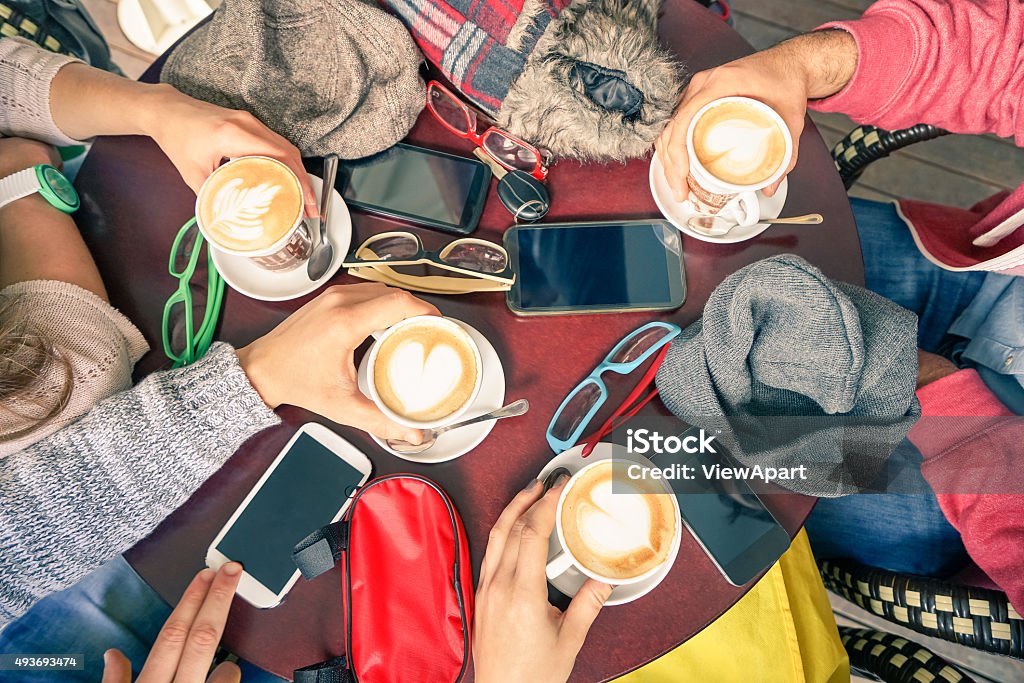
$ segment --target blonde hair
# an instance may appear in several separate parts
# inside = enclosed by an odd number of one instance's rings
[[[57,417],[69,403],[74,385],[71,365],[46,337],[37,331],[29,318],[21,297],[0,294],[0,409],[12,414],[28,423],[26,427],[7,433],[0,434],[0,441],[14,440],[31,434]],[[63,381],[58,388],[47,384],[42,380],[52,372],[55,363],[62,372]]]

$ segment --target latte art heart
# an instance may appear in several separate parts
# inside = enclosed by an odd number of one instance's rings
[[[677,529],[678,518],[671,494],[649,482],[640,482],[628,479],[626,466],[617,467],[609,460],[600,462],[575,476],[569,483],[560,507],[560,532],[566,548],[577,562],[595,575],[611,581],[625,581],[639,577],[661,566],[670,554]]]
[[[400,412],[404,414],[418,414],[429,410],[445,400],[462,380],[465,372],[461,359],[456,349],[449,345],[441,344],[434,346],[428,350],[420,340],[409,340],[394,351],[386,368],[388,379],[401,408]]]
[[[707,173],[726,183],[743,186],[756,185],[765,181],[774,175],[783,164],[787,153],[786,137],[776,120],[763,110],[750,103],[739,101],[730,101],[709,108],[695,123],[692,140],[693,152]]]
[[[608,479],[593,488],[588,499],[581,501],[577,512],[579,529],[583,542],[593,550],[608,557],[617,557],[644,550],[652,550],[650,517],[647,504],[642,495],[612,494],[612,480]]]
[[[380,342],[373,365],[373,380],[376,391],[384,405],[396,414],[412,421],[426,423],[436,422],[463,409],[475,394],[479,370],[478,359],[468,335],[459,327],[442,319],[437,322],[427,322],[405,325],[391,333]]]

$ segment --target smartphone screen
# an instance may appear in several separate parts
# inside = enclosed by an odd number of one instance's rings
[[[473,231],[479,219],[491,172],[486,166],[475,160],[399,144],[382,154],[365,161],[350,164],[348,184],[344,193],[345,199],[362,208],[398,218],[463,232]]]
[[[525,312],[560,312],[635,309],[662,310],[682,306],[685,295],[680,234],[673,227],[661,220],[610,224],[552,225],[513,228],[506,237],[517,275],[516,283],[509,297],[510,307]]]
[[[216,545],[217,550],[231,560],[241,562],[246,572],[275,594],[282,592],[297,570],[292,560],[292,550],[297,543],[313,531],[330,523],[368,474],[361,472],[307,433],[302,432]]]
[[[677,463],[694,467],[695,477],[690,480],[673,480],[672,485],[686,525],[728,580],[735,585],[743,585],[777,561],[790,545],[789,536],[745,481],[739,480],[710,480],[705,477],[703,466],[709,467],[722,462],[720,454],[699,453],[681,456]],[[660,466],[664,466],[666,456],[653,459]],[[722,446],[716,443],[716,448],[721,452]]]

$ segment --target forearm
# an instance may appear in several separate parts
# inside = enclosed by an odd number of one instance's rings
[[[78,285],[107,301],[107,294],[96,266],[72,218],[49,205],[42,197],[37,194],[18,200],[0,210],[0,289],[15,283],[33,280],[56,280]]]
[[[184,369],[154,374],[132,389],[102,402],[81,420],[28,449],[0,460],[0,575],[0,626],[18,617],[41,597],[76,583],[83,575],[140,541],[181,504],[252,435],[279,422],[250,385],[231,348],[217,344],[203,360]]]
[[[140,83],[76,62],[63,67],[52,80],[50,92],[50,112],[54,122],[69,138],[86,139],[104,135],[152,135],[159,116],[167,114],[167,106],[182,95],[169,86]]]
[[[858,59],[857,45],[850,34],[841,30],[822,30],[794,37],[765,51],[787,68],[798,70],[805,83],[808,99],[820,99],[833,95],[845,87],[856,71]]]
[[[77,285],[107,300],[107,296],[98,270],[72,218],[53,207],[40,194],[32,194],[0,207],[0,289],[15,283],[32,280],[57,280]],[[0,139],[0,179],[38,164],[54,164],[59,162],[53,149],[39,142],[13,138]]]

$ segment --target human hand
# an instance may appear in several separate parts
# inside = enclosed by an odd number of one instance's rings
[[[241,675],[238,665],[228,662],[223,663],[206,677],[220,641],[242,570],[238,563],[227,563],[217,572],[207,568],[201,571],[193,580],[161,630],[136,683],[239,683]],[[111,649],[104,654],[104,668],[102,683],[131,683],[131,663],[119,650]]]
[[[436,308],[404,291],[377,282],[332,287],[294,313],[268,334],[237,351],[239,361],[254,387],[271,409],[285,403],[302,407],[340,423],[359,428],[386,439],[401,439],[418,444],[422,439],[422,431],[399,425],[388,418],[358,388],[354,352],[374,331],[385,329],[404,319],[421,315],[441,315]]]
[[[60,156],[55,148],[47,144],[34,140],[12,137],[0,137],[0,179],[27,168],[41,164],[47,164],[60,168],[61,164]]]
[[[160,105],[150,107],[155,115],[147,128],[149,134],[172,162],[191,189],[197,193],[205,180],[221,163],[223,159],[249,155],[261,155],[276,159],[284,163],[297,175],[302,189],[306,215],[312,217],[319,216],[317,198],[304,169],[299,151],[287,140],[269,128],[249,112],[227,109],[189,97],[168,86],[161,86],[166,88],[161,94]]]
[[[543,496],[541,482],[536,480],[518,494],[500,515],[491,532],[482,565],[475,603],[473,652],[476,680],[480,683],[492,683],[506,681],[530,681],[534,683],[561,683],[567,680],[589,630],[612,590],[612,586],[588,579],[564,613],[548,603],[546,569],[549,537],[554,527],[558,498],[569,477],[564,476]]]
[[[954,363],[945,357],[918,349],[918,360],[919,364],[917,388],[919,389],[926,385],[943,378],[960,370]]]
[[[701,107],[717,99],[730,96],[744,96],[759,100],[773,108],[783,119],[793,138],[793,153],[787,175],[797,164],[799,141],[804,125],[808,99],[821,98],[835,93],[847,83],[855,71],[858,53],[855,41],[846,31],[826,30],[800,36],[768,49],[694,75],[685,91],[675,114],[656,142],[657,154],[664,168],[668,183],[678,202],[688,197],[686,182],[689,163],[686,137],[692,118]],[[781,184],[781,178],[763,191],[768,196],[773,196]]]

